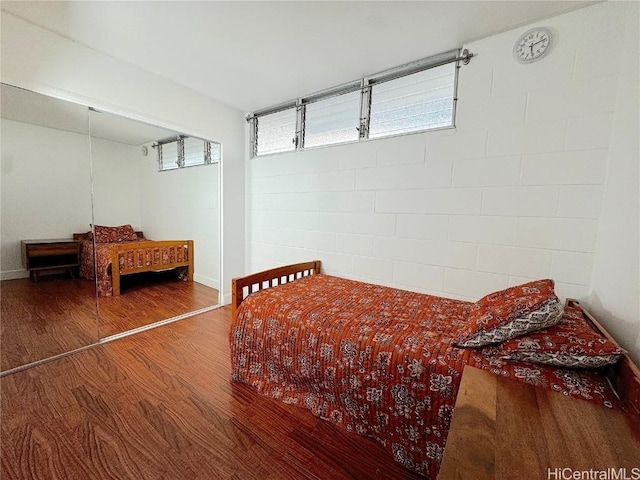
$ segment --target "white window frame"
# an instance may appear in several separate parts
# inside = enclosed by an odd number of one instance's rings
[[[330,88],[314,94],[251,113],[247,117],[250,127],[250,154],[251,158],[259,157],[336,145],[342,145],[354,142],[330,143],[305,148],[305,128],[306,106],[311,103],[332,97],[353,92],[359,90],[361,94],[360,109],[359,141],[369,141],[369,129],[372,97],[371,96],[372,86],[450,63],[456,62],[454,77],[451,126],[442,126],[407,132],[396,133],[377,137],[375,139],[412,134],[455,127],[457,100],[458,69],[463,65],[468,64],[473,55],[467,49],[461,50],[457,49],[442,54],[412,62],[345,84]],[[286,152],[258,154],[259,128],[259,117],[275,113],[295,107],[297,113],[295,135],[291,140],[295,148]]]

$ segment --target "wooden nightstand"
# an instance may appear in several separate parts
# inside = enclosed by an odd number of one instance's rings
[[[37,282],[39,274],[42,270],[63,269],[67,269],[73,278],[75,268],[79,266],[80,256],[80,242],[72,239],[42,239],[40,240],[24,240],[21,242],[22,248],[22,262],[23,266],[29,273],[32,280]]]
[[[438,480],[467,479],[473,480],[494,479],[545,479],[578,478],[567,476],[575,471],[603,471],[609,469],[626,469],[626,476],[606,478],[633,478],[633,472],[640,476],[640,418],[585,401],[495,375],[487,371],[467,366],[464,371]]]

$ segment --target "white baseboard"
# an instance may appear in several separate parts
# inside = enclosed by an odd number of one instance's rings
[[[222,298],[222,305],[227,305],[231,304],[232,297],[231,293],[227,294],[224,294]]]
[[[194,281],[198,283],[202,284],[214,289],[219,290],[219,281],[216,279],[211,278],[206,276],[195,274],[194,275]]]
[[[29,273],[26,269],[17,270],[5,271],[0,272],[0,280],[4,281],[5,280],[12,280],[25,278],[29,278]]]

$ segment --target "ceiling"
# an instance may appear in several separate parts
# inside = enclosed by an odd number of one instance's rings
[[[460,47],[465,43],[596,3],[584,1],[253,1],[112,1],[35,2],[2,0],[2,10],[60,34],[93,49],[135,65],[246,112],[266,107],[350,81],[408,62]]]
[[[10,120],[66,131],[82,134],[88,134],[89,130],[88,107],[50,97],[1,83],[0,92],[1,117]],[[138,146],[155,141],[177,135],[175,132],[108,113],[102,113],[92,110],[90,121],[91,137],[113,141],[134,146]]]

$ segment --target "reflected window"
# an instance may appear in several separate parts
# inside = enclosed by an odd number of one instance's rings
[[[161,140],[153,144],[153,148],[157,148],[159,171],[164,171],[195,166],[214,164],[219,162],[221,155],[221,146],[218,142],[213,142],[194,137],[182,136],[174,138]]]

